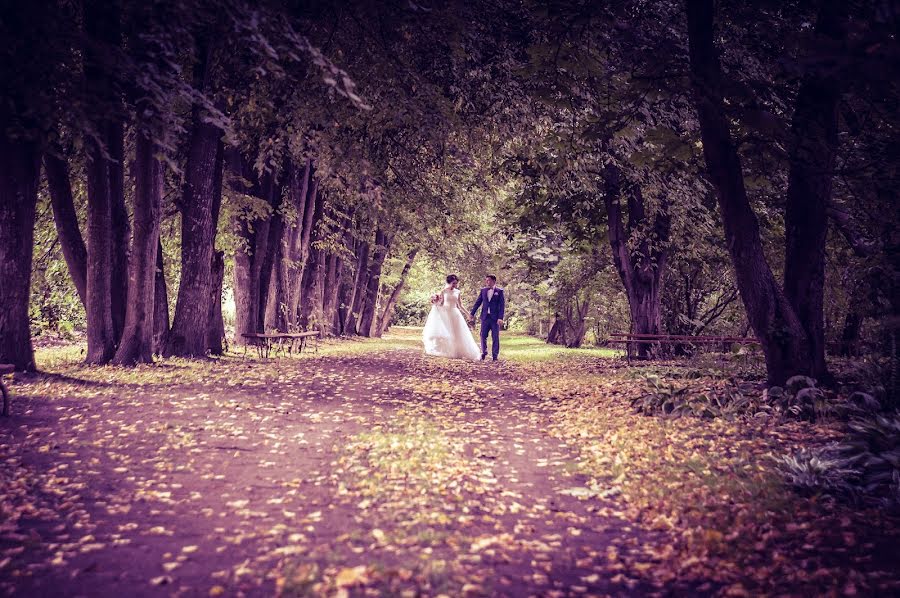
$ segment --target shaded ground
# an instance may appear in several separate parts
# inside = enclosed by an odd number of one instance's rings
[[[623,412],[616,396],[628,392],[627,370],[590,352],[568,353],[565,359],[524,338],[509,338],[505,364],[474,364],[421,357],[414,332],[401,332],[389,341],[330,344],[319,355],[263,361],[235,356],[212,362],[169,361],[135,370],[85,367],[48,359],[50,375],[14,384],[13,417],[0,423],[0,592],[19,595],[318,595],[582,595],[772,591],[771,580],[805,592],[811,588],[862,591],[891,588],[897,577],[885,538],[844,513],[812,511],[807,503],[789,503],[783,487],[759,477],[753,461],[757,451],[798,440],[790,427],[730,431],[707,424],[660,422]],[[704,453],[703,434],[708,442],[725,441],[722,478],[698,455],[680,453],[686,448]],[[812,542],[808,522],[834,516],[836,528]],[[785,507],[798,518],[795,533],[774,530]],[[778,563],[794,550],[806,560],[800,567]],[[697,446],[681,446],[684,438],[699,439]],[[747,514],[741,499],[760,508]],[[751,522],[758,537],[744,537]]]

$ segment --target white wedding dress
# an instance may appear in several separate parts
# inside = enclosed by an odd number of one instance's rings
[[[446,287],[442,292],[443,304],[434,304],[426,321],[423,332],[423,341],[426,354],[443,357],[476,360],[480,360],[481,352],[473,337],[462,313],[458,307],[460,291],[451,287]]]

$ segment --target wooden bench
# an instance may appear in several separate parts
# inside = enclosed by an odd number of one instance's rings
[[[2,406],[2,416],[9,416],[9,395],[8,390],[3,380],[4,375],[11,374],[15,371],[15,367],[10,364],[0,364],[0,392],[2,392],[3,405]]]
[[[760,345],[759,341],[755,338],[747,337],[721,336],[705,335],[707,336],[679,335],[649,334],[615,333],[611,333],[608,343],[623,343],[626,347],[626,355],[630,359],[630,353],[627,348],[634,344],[664,344],[712,346],[721,345],[725,352],[732,344],[747,345]]]
[[[306,332],[282,333],[248,333],[242,334],[243,338],[247,339],[249,345],[255,345],[259,358],[268,358],[273,350],[277,353],[278,349],[284,354],[286,346],[288,354],[296,350],[301,353],[306,345],[307,339],[311,338],[315,339],[315,351],[318,352],[318,340],[321,335],[321,331],[308,331]],[[244,354],[246,355],[246,344]]]

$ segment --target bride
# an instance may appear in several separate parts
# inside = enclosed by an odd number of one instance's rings
[[[458,277],[452,274],[446,277],[447,284],[442,292],[432,298],[432,307],[425,324],[423,332],[423,340],[426,354],[437,356],[475,360],[480,360],[481,352],[474,339],[466,322],[467,312],[463,309],[458,288]]]

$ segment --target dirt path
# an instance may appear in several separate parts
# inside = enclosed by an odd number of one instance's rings
[[[206,364],[167,363],[130,374],[121,370],[74,369],[66,378],[41,378],[17,385],[16,416],[0,423],[0,485],[4,520],[0,525],[0,591],[25,596],[188,595],[323,595],[395,593],[399,595],[573,595],[643,593],[653,589],[635,578],[627,563],[637,563],[647,534],[618,517],[614,497],[602,500],[573,469],[574,450],[548,434],[549,408],[520,390],[517,366],[425,360],[413,349],[271,361],[228,359]]]

